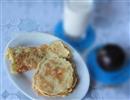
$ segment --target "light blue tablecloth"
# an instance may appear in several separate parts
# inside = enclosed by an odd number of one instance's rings
[[[2,35],[0,38],[2,40],[0,46],[1,50],[0,54],[2,58],[0,59],[1,67],[1,73],[0,82],[3,84],[0,88],[0,100],[28,100],[30,99],[26,97],[16,88],[14,86],[9,79],[5,70],[5,67],[3,61],[3,52],[6,45],[11,38],[18,34],[23,34],[20,32],[34,32],[32,31],[44,32],[53,33],[54,27],[57,22],[62,18],[63,10],[63,1],[61,0],[54,0],[56,1],[50,0],[2,0],[1,2],[0,0],[1,18],[1,22],[0,26],[1,34]],[[91,50],[94,47],[101,44],[110,43],[117,43],[123,47],[126,51],[129,57],[130,57],[130,4],[129,0],[98,0],[96,1],[100,1],[100,2],[96,4],[95,9],[96,9],[93,14],[93,19],[92,23],[94,26],[96,30],[96,39],[94,44],[87,51]],[[90,91],[88,94],[85,99],[88,100],[130,100],[130,81],[127,82],[121,85],[114,87],[108,87],[101,84],[102,83],[95,82],[95,84],[91,84]]]

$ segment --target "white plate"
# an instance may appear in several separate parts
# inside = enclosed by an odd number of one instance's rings
[[[62,97],[51,97],[37,96],[35,92],[32,89],[31,85],[31,81],[33,73],[33,71],[30,71],[22,74],[14,75],[10,73],[10,63],[5,57],[5,63],[7,67],[7,71],[9,75],[10,78],[16,87],[28,97],[31,99],[42,100],[59,100],[57,99],[64,100],[81,100],[86,94],[88,90],[90,81],[89,73],[86,65],[81,57],[78,52],[74,49],[68,44],[69,46],[72,50],[73,58],[76,64],[76,68],[79,79],[79,83],[78,84],[72,93],[71,92],[68,96]],[[19,35],[9,42],[6,49],[9,47],[24,46],[35,46],[43,44],[48,44],[52,42],[52,41],[59,40],[58,38],[48,34],[40,33],[29,33],[23,34],[22,32],[22,35]]]

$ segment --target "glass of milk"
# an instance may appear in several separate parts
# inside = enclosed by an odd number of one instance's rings
[[[71,37],[74,38],[78,38],[84,35],[87,27],[87,25],[89,22],[89,16],[93,9],[93,4],[94,4],[93,0],[65,0],[64,5],[64,14],[63,18],[64,16],[63,22],[64,30],[66,35]]]

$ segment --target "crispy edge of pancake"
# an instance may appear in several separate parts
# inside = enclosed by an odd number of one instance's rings
[[[14,48],[8,48],[6,54],[6,58],[11,62],[11,66],[10,69],[11,73],[15,74],[19,73],[15,70],[17,70],[16,67],[16,65],[14,63],[13,54],[13,50],[12,49]]]
[[[76,87],[75,83],[77,82],[77,78],[75,78],[75,81],[72,87],[67,90],[68,91],[62,92],[56,95],[52,95],[45,93],[39,89],[35,86],[32,88],[36,90],[34,91],[36,91],[38,95],[45,96],[66,96],[70,94],[68,93],[71,93],[74,89],[75,85]]]

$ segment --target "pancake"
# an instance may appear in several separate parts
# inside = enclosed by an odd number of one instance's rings
[[[65,59],[63,58],[61,58],[54,54],[53,56],[49,55],[49,56],[47,55],[39,64],[37,68],[37,70],[33,78],[32,86],[33,88],[38,94],[46,96],[63,96],[67,95],[71,92],[72,92],[74,87],[75,87],[77,80],[77,78],[76,78],[74,70],[71,63]]]
[[[32,69],[36,68],[38,64],[41,60],[45,56],[47,48],[48,48],[48,45],[43,45],[39,47],[20,47],[8,48],[7,53],[7,57],[11,62],[11,72],[14,73],[20,73],[25,72]]]
[[[52,42],[49,46],[49,51],[53,52],[53,53],[57,54],[57,56],[64,58],[68,58],[68,60],[71,56],[71,53],[69,48],[66,46],[68,45],[66,45],[62,42],[57,40],[57,41]]]

